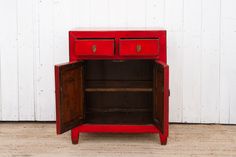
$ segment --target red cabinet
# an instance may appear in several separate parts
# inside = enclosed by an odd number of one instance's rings
[[[55,65],[56,105],[56,113],[57,133],[61,134],[71,129],[71,137],[74,144],[78,143],[79,133],[86,132],[100,132],[123,133],[159,133],[161,144],[166,144],[168,135],[168,108],[169,86],[169,70],[166,61],[166,33],[164,30],[142,31],[75,31],[69,32],[70,52],[70,63]]]

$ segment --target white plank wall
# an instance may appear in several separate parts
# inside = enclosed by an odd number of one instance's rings
[[[36,35],[35,30],[36,18],[35,10],[36,5],[35,2],[37,1],[26,0],[25,3],[17,3],[17,27],[18,55],[18,59],[17,57],[18,63],[18,97],[19,95],[18,102],[18,119],[21,120],[30,120],[34,119],[35,108],[34,103],[34,67],[35,43],[36,45],[35,39]],[[6,114],[6,118],[7,120],[7,116]]]
[[[170,122],[177,122],[202,123],[213,123],[236,124],[236,66],[235,62],[236,54],[236,0],[230,0],[114,0],[37,0],[0,0],[0,116],[0,120],[7,121],[25,121],[29,120],[44,121],[55,121],[54,79],[54,64],[65,62],[69,60],[68,51],[68,30],[80,27],[105,27],[114,28],[121,27],[129,29],[135,27],[162,27],[167,29],[167,38],[168,62],[170,66],[170,87],[171,91],[170,102]]]
[[[0,32],[1,52],[1,60],[0,58],[1,64],[1,118],[3,120],[19,120],[19,66],[18,68],[19,63],[18,34],[18,8],[16,0],[6,1],[1,0],[0,3],[0,19],[1,23],[0,30],[1,34]]]

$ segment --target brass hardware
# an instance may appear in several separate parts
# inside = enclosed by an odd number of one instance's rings
[[[137,45],[136,48],[136,52],[141,52],[142,47],[140,46],[142,45]]]
[[[95,53],[96,51],[96,45],[92,45],[92,52]]]

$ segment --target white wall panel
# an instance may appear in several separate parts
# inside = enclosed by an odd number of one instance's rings
[[[126,9],[127,23],[127,27],[143,27],[143,29],[146,25],[146,2],[148,1],[144,0],[129,0],[127,1],[126,2]]]
[[[235,10],[236,1],[232,0],[222,0],[221,5],[221,45],[220,66],[220,122],[223,123],[236,123],[236,99],[235,95],[236,91],[236,66],[235,62],[236,54],[236,44],[235,40],[236,36],[236,8]]]
[[[236,4],[235,0],[119,0],[86,0],[38,0],[30,1],[11,0],[5,1],[0,1],[0,64],[0,120],[55,120],[54,64],[65,62],[69,60],[68,47],[68,31],[75,28],[82,27],[92,28],[93,27],[121,27],[129,29],[135,27],[161,27],[167,29],[167,39],[168,63],[170,66],[170,88],[171,92],[170,101],[170,121],[175,122],[208,123],[224,123],[236,124],[236,99],[235,95],[236,91],[236,68],[234,58],[236,58],[236,46],[235,42],[236,34],[236,12],[235,8]]]
[[[110,7],[109,3],[109,0],[98,0],[100,1],[94,0],[90,0],[90,26],[93,27],[109,27],[109,5]],[[84,16],[86,16],[85,14]]]
[[[202,2],[199,0],[184,0],[184,19],[183,32],[184,30],[183,37],[183,122],[193,122],[198,123],[200,122],[201,108],[201,82],[202,50],[202,44],[201,35],[202,23],[201,19],[202,15]]]
[[[18,89],[19,84],[18,79],[18,43],[17,34],[18,32],[17,27],[18,23],[17,14],[17,9],[18,9],[16,0],[12,0],[8,1],[0,1],[0,16],[1,22],[0,26],[1,50],[1,62],[0,60],[1,66],[1,100],[2,120],[18,120],[19,118],[19,108],[18,104],[19,100]]]
[[[128,23],[127,18],[127,9],[126,0],[118,0],[120,1],[114,0],[109,0],[109,17],[110,21],[109,22],[109,26],[115,28],[113,27],[118,28],[126,28]]]
[[[87,1],[81,0],[71,0],[70,3],[71,1],[70,5],[72,5],[71,10],[71,16],[69,18],[73,20],[72,27],[73,28],[82,27],[86,27],[86,28],[90,27],[91,19],[91,13],[90,15],[91,11],[90,10],[91,4],[90,0],[85,0]]]
[[[165,16],[165,0],[147,0],[146,3],[147,8],[146,13],[146,23],[147,27],[159,27],[157,28],[161,27],[164,28]],[[144,14],[144,12],[139,12],[140,14]],[[131,11],[132,13],[132,10]]]
[[[219,116],[220,96],[220,87],[219,80],[220,64],[219,65],[220,50],[220,0],[203,0],[202,3],[202,41],[201,76],[201,122],[206,123],[219,123]]]
[[[54,64],[57,64],[70,61],[69,60],[69,56],[68,52],[69,48],[68,35],[69,34],[68,31],[69,30],[72,28],[73,24],[73,18],[71,18],[71,16],[74,12],[73,13],[74,5],[76,4],[70,3],[69,4],[67,0],[56,0],[54,1],[54,5],[53,20],[54,18],[53,25],[53,31],[50,33],[53,33],[53,44],[54,48],[53,51],[55,52],[54,55]]]
[[[22,3],[18,0],[17,6],[18,30],[18,36],[17,34],[18,42],[18,64],[19,92],[19,120],[34,120],[35,109],[34,106],[34,68],[35,46],[35,41],[36,35],[34,27],[35,27],[36,20],[35,20],[37,15],[35,14],[35,10],[37,6],[37,1],[35,1],[27,0]]]
[[[170,121],[175,122],[182,122],[182,118],[183,90],[183,71],[182,73],[183,65],[183,12],[183,0],[166,0],[165,3],[165,26],[167,30],[167,44],[168,42],[167,48],[168,56],[167,60],[170,67],[170,86],[171,92],[169,100],[170,106],[169,110],[170,112]]]
[[[39,20],[38,18],[39,26],[38,30],[39,32],[39,53],[37,57],[37,63],[36,61],[37,71],[37,79],[36,86],[37,84],[36,93],[37,98],[36,105],[36,120],[55,120],[55,96],[54,89],[55,91],[54,84],[54,43],[55,37],[54,39],[55,32],[54,27],[55,29],[54,20],[54,9],[57,1],[39,0],[38,2]]]

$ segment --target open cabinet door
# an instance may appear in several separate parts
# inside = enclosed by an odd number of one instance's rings
[[[164,134],[167,136],[168,136],[168,108],[169,102],[168,104],[169,92],[169,69],[168,65],[163,62],[159,61],[157,61],[154,63],[153,84],[153,107],[154,107],[153,112],[153,119],[155,124],[162,132]]]
[[[57,134],[60,134],[65,132],[82,123],[84,116],[84,108],[83,110],[84,102],[84,98],[83,77],[84,72],[83,69],[83,64],[80,62],[72,62],[74,63],[70,63],[58,65],[55,66],[55,74],[56,96],[56,116]]]

